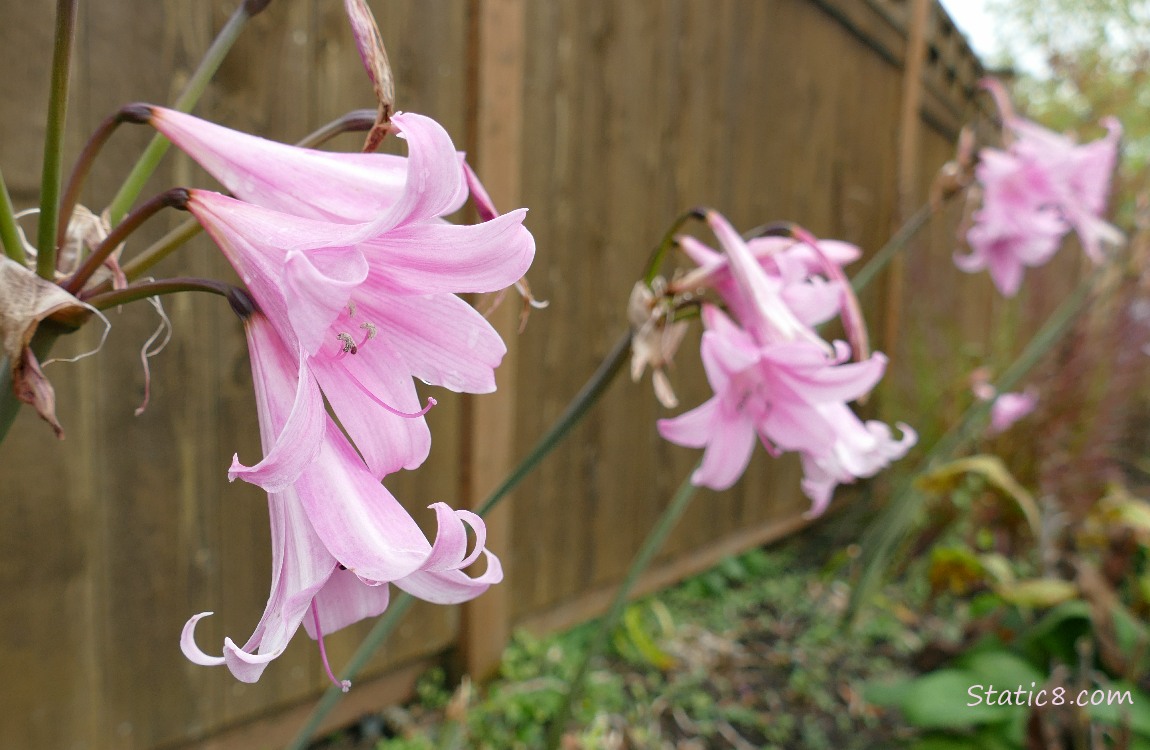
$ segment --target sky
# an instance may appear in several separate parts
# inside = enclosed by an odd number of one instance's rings
[[[1005,44],[1014,60],[1016,69],[1034,76],[1041,77],[1049,73],[1042,51],[1026,45],[1008,35],[996,34],[997,25],[993,16],[986,10],[987,0],[938,0],[967,40],[984,65],[991,68],[995,65],[998,54]]]
[[[966,37],[972,48],[984,62],[988,61],[997,48],[992,19],[985,10],[985,0],[941,0],[941,4],[959,29]]]

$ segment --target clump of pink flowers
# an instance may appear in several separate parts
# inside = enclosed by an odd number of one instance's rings
[[[982,84],[993,94],[1003,120],[1003,149],[985,147],[979,152],[975,175],[983,200],[965,237],[971,253],[954,257],[959,269],[971,273],[988,270],[999,292],[1008,297],[1018,293],[1025,268],[1043,265],[1051,259],[1068,233],[1074,230],[1086,255],[1096,263],[1104,258],[1104,246],[1122,243],[1123,235],[1104,219],[1122,128],[1114,117],[1102,120],[1107,136],[1086,144],[1077,144],[1073,138],[1047,129],[1016,114],[1000,82],[989,79]]]
[[[389,582],[432,603],[458,603],[472,598],[503,578],[498,559],[485,549],[484,523],[476,514],[433,503],[439,530],[433,544],[380,481],[388,474],[421,465],[429,453],[430,435],[420,405],[412,378],[461,392],[490,393],[505,346],[489,323],[456,293],[496,291],[516,284],[534,257],[534,242],[523,223],[523,209],[473,225],[455,225],[443,220],[469,197],[469,172],[444,129],[431,119],[413,114],[395,114],[389,126],[408,141],[408,157],[311,151],[268,141],[163,108],[150,108],[150,122],[224,184],[234,196],[190,190],[186,206],[217,243],[248,288],[251,309],[242,310],[252,360],[264,455],[254,466],[234,461],[229,476],[255,483],[268,491],[274,549],[272,589],[263,619],[243,647],[226,638],[222,657],[205,654],[194,642],[194,627],[208,612],[191,618],[180,643],[189,660],[202,665],[226,664],[238,679],[255,682],[268,662],[280,654],[301,623],[313,638],[386,610]],[[462,571],[483,555],[487,571],[473,578]],[[339,427],[325,409],[325,400],[341,423]],[[468,553],[468,527],[476,540]]]
[[[702,304],[703,333],[701,355],[713,397],[681,416],[658,421],[659,434],[674,443],[704,449],[703,460],[691,479],[694,484],[721,490],[733,486],[748,466],[756,438],[772,456],[795,451],[801,456],[804,473],[802,489],[812,502],[811,516],[824,512],[837,485],[873,475],[904,454],[916,441],[915,431],[900,423],[901,437],[896,439],[886,423],[860,420],[848,404],[867,395],[881,378],[888,360],[879,353],[868,354],[857,306],[840,266],[858,257],[858,249],[840,242],[769,237],[745,241],[720,214],[707,211],[706,218],[724,251],[721,255],[691,237],[679,237],[679,243],[698,267],[672,284],[675,289],[710,289],[717,293],[725,309],[709,301]],[[825,341],[813,327],[841,315],[855,344]]]

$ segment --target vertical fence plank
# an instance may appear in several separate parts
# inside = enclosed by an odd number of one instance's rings
[[[891,231],[896,231],[917,209],[919,198],[916,188],[921,168],[923,73],[927,43],[927,24],[932,0],[912,0],[905,59],[902,74],[902,96],[899,126],[897,181],[898,202]],[[905,254],[901,254],[890,263],[886,282],[887,298],[884,313],[884,328],[883,345],[892,349],[896,347],[902,314],[905,273]]]
[[[472,50],[477,100],[475,116],[475,166],[496,206],[506,211],[521,204],[522,83],[525,54],[525,0],[478,0],[472,5],[475,45]],[[462,437],[468,444],[469,467],[464,495],[477,502],[496,486],[516,460],[515,421],[518,356],[518,298],[512,292],[489,318],[507,344],[507,352],[497,372],[497,392],[470,399],[470,431]],[[504,582],[464,606],[459,645],[467,673],[479,678],[489,677],[497,668],[510,631],[509,582]],[[509,499],[486,518],[492,549],[506,558],[514,541],[511,535],[511,503]],[[514,575],[514,567],[506,567],[508,577]]]

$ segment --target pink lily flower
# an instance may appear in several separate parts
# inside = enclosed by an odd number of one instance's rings
[[[874,476],[894,461],[902,458],[917,441],[917,433],[908,425],[902,422],[896,423],[902,434],[896,441],[889,426],[878,420],[861,421],[844,403],[833,403],[820,406],[826,417],[834,419],[838,430],[831,450],[816,454],[805,452],[801,455],[804,474],[802,485],[805,494],[813,500],[812,509],[805,515],[809,518],[820,516],[829,504],[836,485],[853,483],[856,479]]]
[[[258,305],[289,343],[304,352],[299,367],[311,373],[376,478],[423,463],[431,441],[411,377],[458,391],[478,393],[494,391],[494,371],[506,349],[490,324],[455,293],[495,291],[512,285],[524,274],[534,255],[534,240],[523,225],[524,208],[469,227],[449,224],[439,217],[458,208],[468,191],[461,160],[441,126],[419,115],[396,115],[391,122],[408,138],[408,159],[373,154],[341,155],[298,149],[245,135],[156,109],[156,124],[245,201],[205,191],[192,191],[187,206],[214,239],[244,281]],[[275,492],[296,479],[315,446],[314,433],[292,433],[307,444],[273,450],[254,468],[234,463],[231,474]],[[309,395],[314,407],[323,401],[317,389]]]
[[[1121,124],[1113,117],[1104,118],[1101,122],[1108,135],[1095,141],[1080,145],[1067,136],[1051,131],[1023,118],[1013,117],[1008,124],[1018,138],[1009,149],[1020,158],[1043,169],[1049,174],[1048,199],[1060,212],[1079,237],[1084,251],[1096,264],[1104,259],[1103,244],[1119,244],[1123,239],[1121,232],[1102,218],[1107,206],[1111,181],[1117,162],[1118,148],[1122,133]]]
[[[1045,198],[1049,193],[1049,175],[1038,166],[1003,151],[984,149],[975,173],[984,190],[983,206],[974,216],[974,223],[966,236],[972,252],[965,256],[955,255],[955,263],[962,270],[971,274],[988,268],[996,286],[1004,296],[1013,297],[1020,288],[1024,267],[1042,266],[1056,253],[1068,227],[1061,215]]]
[[[675,418],[658,421],[661,435],[676,444],[705,449],[703,459],[691,481],[722,491],[735,483],[748,466],[756,435],[771,455],[794,450],[802,453],[806,478],[802,486],[813,502],[812,515],[823,512],[836,484],[872,475],[905,453],[917,438],[905,425],[902,438],[896,441],[883,423],[862,423],[845,404],[869,392],[885,371],[886,357],[876,353],[860,362],[848,363],[850,352],[846,343],[826,344],[788,305],[783,297],[784,277],[792,284],[809,272],[815,259],[823,270],[825,259],[797,254],[774,262],[779,275],[771,275],[727,221],[713,212],[707,217],[726,252],[726,269],[700,243],[682,242],[692,256],[703,263],[704,273],[738,319],[741,327],[716,307],[704,304],[702,314],[705,327],[701,350],[705,371],[715,395],[698,407]],[[819,317],[812,308],[803,317]],[[852,254],[842,251],[843,263]],[[841,295],[832,306],[837,311]]]
[[[1009,392],[1000,394],[994,401],[991,407],[991,421],[987,433],[994,435],[1000,434],[1034,411],[1038,403],[1038,395],[1034,389],[1029,388],[1022,392]]]
[[[974,216],[974,223],[966,235],[972,253],[955,257],[956,264],[967,273],[988,269],[997,287],[1006,296],[1013,296],[1019,289],[1024,267],[1043,265],[1055,254],[1065,234],[1074,229],[1086,254],[1096,263],[1104,259],[1103,245],[1123,242],[1122,232],[1103,219],[1122,130],[1117,120],[1108,117],[1101,122],[1109,133],[1101,139],[1083,145],[1016,115],[1000,82],[989,79],[983,83],[997,101],[1009,138],[1006,150],[984,148],[974,174],[983,189],[983,206]]]
[[[388,583],[433,603],[451,604],[470,600],[503,578],[498,558],[485,549],[485,527],[481,518],[468,511],[454,511],[443,503],[432,504],[439,526],[434,544],[429,543],[417,524],[366,468],[329,416],[302,411],[300,394],[315,386],[297,378],[296,350],[281,339],[272,323],[259,312],[244,321],[251,355],[260,426],[265,450],[270,456],[274,437],[292,429],[311,429],[318,420],[324,433],[316,456],[295,482],[269,495],[273,550],[273,578],[267,607],[251,638],[241,647],[227,637],[221,657],[206,654],[195,644],[195,625],[211,612],[194,615],[183,629],[181,648],[190,661],[204,666],[225,665],[242,682],[256,682],[269,662],[281,654],[300,625],[318,642],[329,677],[337,684],[321,644],[323,633],[337,630],[359,620],[381,614],[388,605]],[[481,555],[486,558],[487,570],[474,579],[462,571]],[[467,553],[467,526],[476,534],[473,552]]]
[[[801,322],[810,328],[833,319],[841,311],[844,291],[841,281],[825,278],[822,262],[807,243],[784,237],[760,237],[747,241],[746,246],[768,275],[777,282],[779,294],[786,305]],[[699,267],[676,285],[683,288],[710,287],[726,300],[737,299],[727,255],[715,251],[693,237],[685,235],[678,238],[679,245]],[[818,246],[823,256],[840,267],[856,261],[863,254],[857,246],[843,241],[819,239]]]
[[[412,113],[394,115],[392,121],[409,143],[409,157],[372,153],[340,153],[301,148],[244,133],[174,110],[152,106],[150,124],[191,157],[239,199],[299,217],[342,223],[364,223],[378,220],[391,225],[453,213],[463,205],[468,196],[461,155],[456,152],[447,133],[435,120]],[[408,186],[409,166],[421,177]]]
[[[824,349],[807,341],[762,345],[715,307],[707,304],[703,310],[705,329],[701,351],[707,377],[715,395],[701,405],[673,419],[659,420],[660,435],[676,444],[705,449],[703,461],[692,478],[693,483],[721,491],[738,481],[749,463],[756,434],[766,450],[774,456],[789,450],[802,453],[806,476],[802,487],[814,503],[811,513],[817,515],[826,507],[835,484],[871,475],[906,453],[917,437],[904,425],[900,441],[891,440],[889,429],[880,423],[863,423],[844,404],[869,392],[882,376],[887,358],[877,353],[860,363],[846,363],[849,353],[841,341],[834,357],[828,357]]]

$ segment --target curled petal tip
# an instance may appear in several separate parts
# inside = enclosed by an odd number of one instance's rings
[[[201,650],[195,642],[194,633],[196,624],[202,619],[212,615],[213,611],[206,611],[193,616],[186,622],[182,630],[180,642],[181,651],[188,660],[198,665],[205,666],[215,666],[222,665],[225,660],[223,656],[215,657],[208,655]]]

